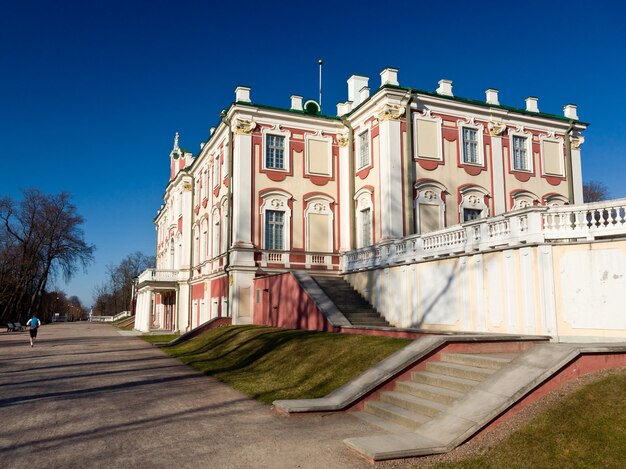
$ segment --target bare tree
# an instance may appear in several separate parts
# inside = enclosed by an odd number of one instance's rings
[[[107,265],[108,280],[102,285],[98,286],[94,289],[94,297],[95,303],[94,310],[94,314],[99,315],[114,315],[120,312],[131,308],[132,294],[132,287],[134,279],[142,272],[147,269],[155,266],[155,257],[147,255],[141,252],[135,252],[126,257],[117,265]]]
[[[604,183],[596,181],[588,181],[583,184],[583,201],[586,203],[596,202],[605,200],[609,198],[609,193],[608,189]]]
[[[77,212],[76,207],[70,202],[70,194],[46,195],[34,188],[24,192],[19,205],[10,198],[0,199],[0,237],[4,240],[0,246],[0,320],[8,318],[24,318],[39,307],[42,296],[45,292],[48,282],[60,275],[66,280],[70,279],[79,267],[85,268],[92,262],[95,246],[86,244],[82,230],[83,218]]]

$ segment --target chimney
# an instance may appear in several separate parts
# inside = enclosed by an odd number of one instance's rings
[[[536,97],[531,97],[533,96],[526,98],[525,103],[526,101],[526,111],[533,112],[539,112],[538,103],[538,98]]]
[[[353,75],[347,80],[348,86],[348,101],[352,101],[354,107],[358,106],[361,102],[360,97],[360,92],[363,88],[368,86],[369,78],[367,77],[357,75]]]
[[[496,105],[500,105],[498,96],[499,90],[495,89],[488,89],[485,91],[486,95],[486,103],[489,104]]]
[[[337,116],[341,116],[346,114],[350,112],[351,108],[351,103],[349,102],[345,102],[343,103],[337,103]]]
[[[245,102],[249,103],[251,102],[250,95],[250,87],[238,86],[235,91],[236,95],[236,102]]]
[[[295,110],[302,111],[303,109],[302,100],[303,102],[303,96],[293,95],[291,97],[291,110]]]
[[[578,120],[577,110],[577,106],[573,104],[569,104],[564,107],[564,116],[571,119]]]
[[[381,79],[381,87],[386,85],[390,85],[399,86],[399,83],[397,79],[398,69],[392,68],[386,68],[380,73]]]
[[[366,86],[359,90],[359,102],[362,102],[368,99],[370,95],[370,88]]]
[[[450,80],[443,79],[438,82],[439,86],[436,91],[438,95],[453,96],[452,87],[452,83],[454,83]]]

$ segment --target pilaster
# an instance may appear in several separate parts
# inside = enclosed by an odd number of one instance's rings
[[[403,230],[402,170],[401,139],[401,124],[398,118],[404,113],[404,107],[385,105],[379,115],[380,169],[380,187],[382,240],[400,238],[404,235]]]
[[[232,247],[252,248],[252,234],[251,230],[252,214],[252,187],[251,183],[252,171],[252,133],[256,126],[252,120],[236,119],[232,128],[234,141],[233,150],[233,157],[232,218]]]
[[[573,193],[574,199],[573,203],[576,205],[584,203],[583,198],[583,187],[581,161],[581,152],[580,147],[584,141],[584,137],[579,136],[571,138],[571,151],[572,169]]]
[[[350,192],[350,179],[355,177],[350,171],[350,159],[349,140],[347,135],[339,135],[337,139],[339,146],[339,168],[340,172],[339,179],[342,183],[340,185],[340,201],[339,205],[340,221],[340,244],[339,248],[342,253],[353,249],[350,244],[352,225],[353,221],[350,216],[350,204],[354,204]]]
[[[506,212],[506,195],[504,182],[505,170],[503,157],[502,136],[506,128],[505,124],[498,122],[490,122],[488,125],[488,130],[491,137],[492,164],[493,184],[494,215],[499,215]]]

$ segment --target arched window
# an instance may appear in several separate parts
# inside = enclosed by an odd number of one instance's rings
[[[415,215],[415,228],[417,235],[439,230],[445,227],[445,195],[447,191],[443,185],[435,181],[429,180],[425,180],[415,184],[415,197],[414,201]]]
[[[520,191],[515,191],[512,195],[513,203],[512,210],[515,210],[534,206],[540,204],[539,197],[532,192],[523,190],[518,190]]]
[[[261,214],[261,241],[262,249],[273,250],[290,250],[290,245],[291,209],[289,206],[289,201],[293,196],[283,191],[274,190],[265,193],[261,196],[263,200],[260,210]]]
[[[206,218],[202,218],[201,226],[200,233],[201,231],[200,244],[200,262],[204,262],[207,258],[207,235],[208,229],[207,222]]]
[[[557,207],[569,204],[568,198],[559,194],[551,193],[553,194],[548,194],[543,197],[544,204],[550,207]]]
[[[216,257],[220,255],[220,213],[219,208],[216,207],[212,213],[212,257]]]
[[[374,244],[374,217],[373,192],[368,188],[361,188],[355,195],[356,211],[355,209],[357,233],[357,248],[365,247]]]
[[[229,239],[228,232],[230,224],[229,222],[228,201],[227,197],[223,197],[221,203],[221,220],[222,218],[221,227],[221,251],[222,253],[227,251],[229,247],[228,245]]]
[[[489,209],[487,203],[487,198],[490,196],[488,191],[480,186],[470,185],[461,188],[459,192],[461,199],[459,203],[459,219],[461,223],[481,218],[485,218],[489,216]]]

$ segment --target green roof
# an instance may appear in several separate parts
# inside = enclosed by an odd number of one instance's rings
[[[435,92],[392,85],[385,85],[380,89],[389,88],[415,92],[417,93],[453,101],[484,107],[502,109],[508,111],[526,115],[535,116],[569,122],[574,119],[563,116],[548,113],[527,111],[527,110],[510,106],[489,104],[483,101],[467,98],[452,96],[441,95]],[[577,120],[576,121],[584,125],[590,125],[588,123]]]

